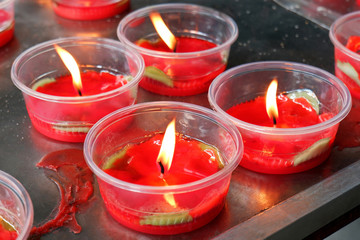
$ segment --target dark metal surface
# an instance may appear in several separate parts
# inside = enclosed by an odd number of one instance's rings
[[[107,214],[96,186],[94,197],[77,215],[77,220],[83,228],[81,234],[75,235],[63,228],[41,238],[44,239],[207,239],[216,237],[218,239],[259,239],[266,238],[279,239],[287,237],[301,238],[310,234],[347,211],[360,204],[360,148],[349,148],[341,151],[334,149],[329,159],[322,165],[312,170],[297,174],[277,176],[254,173],[240,167],[234,172],[226,205],[220,215],[205,227],[189,233],[168,237],[145,235],[128,229],[118,224]],[[27,189],[33,201],[35,215],[34,224],[38,224],[45,219],[57,205],[59,198],[57,187],[45,176],[42,169],[37,169],[35,165],[44,156],[54,151],[70,148],[82,149],[82,144],[74,144],[58,142],[44,137],[33,128],[28,117],[21,93],[12,83],[10,77],[10,70],[13,60],[24,50],[38,43],[59,37],[74,36],[97,36],[116,39],[116,28],[122,16],[104,20],[88,22],[66,20],[55,15],[52,10],[50,0],[16,0],[16,14],[15,37],[10,43],[0,49],[0,169],[16,177]],[[182,2],[194,3],[218,9],[234,18],[239,28],[239,37],[232,47],[228,67],[250,62],[264,60],[285,60],[306,63],[333,72],[333,47],[328,37],[328,31],[297,15],[282,8],[270,0],[191,0]],[[169,100],[179,100],[209,106],[206,94],[190,97],[169,98],[140,90],[138,101]],[[131,11],[152,4],[177,1],[147,0],[131,0]]]

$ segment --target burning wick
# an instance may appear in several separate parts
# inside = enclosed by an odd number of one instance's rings
[[[150,18],[156,30],[160,37],[170,49],[174,52],[176,51],[176,49],[177,41],[175,37],[166,25],[162,18],[160,14],[156,12],[152,12],[154,13],[150,13]]]
[[[79,95],[80,96],[82,96],[82,91],[81,93],[82,85],[80,71],[75,59],[74,58],[69,52],[55,44],[54,46],[56,51],[59,55],[61,59],[66,67],[70,72],[72,77],[73,83],[74,88],[75,88]]]
[[[268,116],[272,119],[274,126],[275,128],[277,123],[277,121],[276,120],[278,116],[278,110],[276,100],[276,95],[278,83],[276,79],[273,79],[268,88],[266,95],[266,108]]]
[[[159,161],[160,170],[162,175],[164,174],[165,169],[161,161]]]
[[[175,119],[173,119],[168,125],[165,132],[164,136],[159,153],[158,158],[157,156],[157,161],[159,164],[162,176],[165,172],[165,167],[167,168],[167,172],[170,169],[173,158],[175,147],[175,142],[176,138],[175,131]]]

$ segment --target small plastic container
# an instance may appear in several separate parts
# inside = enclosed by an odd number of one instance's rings
[[[14,32],[15,21],[14,16],[14,1],[16,0],[0,0],[0,47],[4,46],[6,44],[13,38]]]
[[[78,20],[95,20],[107,18],[114,16],[123,12],[129,8],[130,4],[130,0],[53,0],[52,6],[54,11],[57,15],[67,19]]]
[[[12,66],[11,75],[14,84],[22,91],[27,109],[32,123],[37,130],[43,134],[51,138],[63,141],[72,142],[83,142],[85,138],[86,134],[93,124],[106,115],[120,108],[134,104],[136,99],[138,86],[144,71],[144,65],[142,57],[137,53],[127,48],[118,41],[100,38],[80,37],[72,37],[53,40],[39,44],[27,50],[17,57]],[[55,50],[54,44],[56,44],[69,52],[76,60],[81,72],[92,71],[100,73],[103,72],[110,73],[116,76],[129,76],[132,80],[118,88],[97,94],[85,96],[76,96],[72,97],[51,95],[42,93],[32,89],[35,83],[45,78],[56,78],[70,74]]]
[[[90,131],[84,143],[84,154],[87,164],[97,177],[101,194],[108,211],[118,222],[132,229],[146,233],[164,235],[176,234],[191,231],[206,224],[218,215],[224,205],[230,182],[231,174],[238,164],[242,156],[243,146],[241,137],[237,129],[231,122],[227,121],[212,110],[192,104],[162,101],[164,102],[152,102],[137,104],[112,113],[100,120]],[[111,156],[122,147],[129,143],[139,143],[145,141],[155,133],[164,132],[170,121],[176,118],[176,132],[210,145],[217,148],[224,161],[224,167],[215,173],[199,180],[183,184],[163,186],[144,185],[136,184],[120,180],[109,175],[102,170],[101,165],[107,158]],[[172,207],[164,200],[164,195],[172,195],[177,203],[176,207]],[[146,222],[146,219],[155,221],[153,223]]]
[[[140,9],[129,14],[121,20],[117,30],[117,34],[120,41],[139,52],[143,57],[146,65],[145,76],[139,85],[147,90],[161,95],[178,96],[185,96],[199,94],[207,91],[212,80],[219,74],[224,71],[226,67],[231,45],[236,39],[238,35],[238,31],[236,23],[228,16],[215,10],[205,7],[189,4],[161,4],[147,7]],[[177,37],[185,37],[204,40],[215,44],[218,46],[206,50],[187,52],[166,52],[155,50],[151,50],[137,45],[136,42],[141,39],[152,41],[159,39],[158,35],[149,17],[151,12],[158,12],[172,33]]]
[[[32,227],[33,219],[34,215],[32,202],[27,192],[20,182],[10,175],[0,170],[0,217],[16,230],[18,235],[17,240],[25,240],[29,235],[30,231]]]
[[[352,13],[347,14],[339,18],[331,25],[329,35],[332,42],[334,46],[335,54],[335,74],[338,78],[344,82],[349,89],[353,97],[360,99],[360,47],[358,47],[359,51],[357,53],[351,50],[346,47],[348,43],[350,37],[355,36],[359,37],[358,41],[360,45],[360,10]]]
[[[210,86],[208,96],[211,107],[225,118],[231,121],[238,127],[244,142],[244,156],[240,165],[253,171],[272,174],[286,174],[304,171],[319,165],[330,155],[331,150],[340,121],[349,113],[351,106],[351,99],[350,92],[340,80],[328,72],[312,66],[297,63],[276,61],[258,62],[241,65],[228,70],[216,78]],[[331,118],[318,124],[305,127],[293,128],[278,128],[261,126],[240,120],[230,115],[227,111],[233,106],[250,101],[260,96],[265,96],[269,84],[276,77],[278,81],[278,93],[288,92],[300,89],[307,89],[312,91],[317,97],[319,101],[319,114],[327,113]],[[248,114],[253,114],[250,110]]]

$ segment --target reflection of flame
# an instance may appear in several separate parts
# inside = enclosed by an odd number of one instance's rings
[[[170,169],[173,158],[175,147],[175,138],[176,140],[175,131],[175,119],[173,119],[169,124],[166,129],[162,143],[159,154],[157,160],[157,162],[161,162],[168,171]]]
[[[79,93],[81,96],[82,85],[79,67],[78,66],[75,60],[71,54],[69,52],[55,44],[54,46],[61,59],[67,68],[70,72],[72,77],[74,87]]]
[[[177,207],[177,203],[176,202],[173,194],[171,193],[165,193],[164,196],[164,198],[168,204],[175,208]],[[168,185],[165,179],[162,180],[164,181],[166,186],[168,186]]]
[[[150,14],[150,18],[157,32],[161,38],[171,50],[174,50],[176,46],[176,40],[175,36],[174,36],[166,25],[159,13],[155,12]]]
[[[276,124],[276,120],[278,117],[278,111],[277,107],[276,98],[277,88],[278,84],[276,79],[273,79],[268,88],[266,96],[266,108],[268,116],[274,121],[274,124]]]

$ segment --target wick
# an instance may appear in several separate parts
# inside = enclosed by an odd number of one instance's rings
[[[276,118],[274,117],[272,117],[274,127],[276,127],[277,121],[276,123]]]
[[[80,97],[81,95],[82,97],[82,93],[80,89],[77,89],[77,91]]]
[[[164,167],[161,161],[159,161],[159,163],[161,174],[164,174]]]

